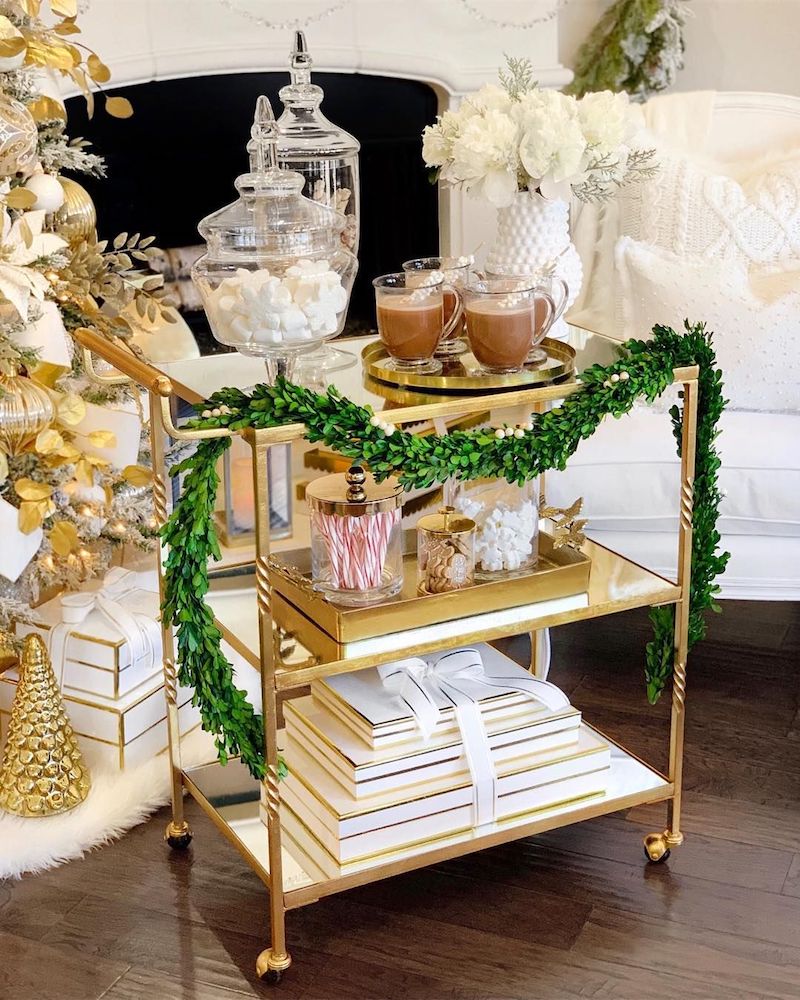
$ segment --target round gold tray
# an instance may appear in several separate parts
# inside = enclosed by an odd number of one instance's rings
[[[374,341],[366,345],[361,351],[364,373],[372,379],[391,385],[432,392],[467,394],[506,390],[513,388],[538,387],[563,381],[574,373],[576,352],[570,345],[546,337],[540,345],[547,353],[548,359],[538,366],[526,368],[519,372],[503,374],[492,374],[484,372],[472,354],[468,352],[450,360],[442,358],[442,371],[437,374],[426,374],[413,372],[399,372],[384,366],[390,357],[381,341]]]

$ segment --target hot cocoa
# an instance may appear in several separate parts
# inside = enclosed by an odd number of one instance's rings
[[[487,370],[495,372],[507,372],[521,369],[532,344],[534,335],[534,301],[527,298],[517,304],[509,303],[506,299],[478,298],[467,303],[465,314],[470,347],[477,361]]]
[[[410,362],[424,361],[432,357],[441,337],[443,328],[443,304],[441,295],[430,296],[428,300],[414,301],[413,294],[407,296],[389,295],[379,296],[377,311],[378,327],[381,339],[390,355],[398,360]]]

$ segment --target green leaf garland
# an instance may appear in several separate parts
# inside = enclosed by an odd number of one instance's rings
[[[684,335],[657,325],[650,341],[632,340],[621,346],[619,360],[610,366],[593,365],[580,376],[586,390],[566,398],[557,408],[531,416],[533,429],[522,436],[500,437],[485,429],[457,431],[442,437],[423,437],[398,430],[389,433],[370,423],[373,413],[343,397],[332,387],[323,396],[280,378],[274,386],[258,385],[250,396],[237,389],[223,389],[196,409],[218,413],[189,422],[193,428],[256,429],[303,422],[309,442],[321,441],[350,460],[366,463],[379,480],[395,474],[406,487],[426,487],[450,479],[502,478],[519,485],[550,469],[564,469],[581,440],[591,437],[604,416],[621,417],[641,398],[652,402],[672,383],[674,367],[700,366],[689,636],[690,647],[705,634],[705,612],[715,607],[716,576],[724,570],[729,554],[719,552],[720,536],[716,529],[720,499],[717,474],[720,462],[715,446],[719,418],[724,406],[722,376],[716,365],[711,336],[703,324],[687,325]],[[232,667],[220,650],[221,634],[204,599],[208,589],[208,560],[220,558],[213,517],[218,481],[216,467],[231,438],[201,440],[195,452],[172,471],[185,473],[183,493],[162,533],[166,545],[164,619],[176,627],[180,682],[193,688],[205,730],[215,734],[221,761],[238,754],[255,777],[264,776],[263,721],[233,682]],[[674,607],[653,607],[654,637],[645,650],[648,700],[655,703],[672,673]],[[680,407],[670,411],[680,453]]]

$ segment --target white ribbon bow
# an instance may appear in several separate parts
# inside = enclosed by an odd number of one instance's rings
[[[116,567],[108,571],[99,590],[66,594],[61,597],[61,622],[50,630],[49,643],[50,658],[60,684],[63,677],[68,639],[77,626],[83,622],[93,610],[97,609],[112,627],[120,634],[131,649],[131,662],[135,663],[144,658],[148,669],[156,667],[156,658],[160,660],[161,634],[159,624],[147,615],[125,609],[121,602],[131,592],[138,589],[138,576],[135,572]]]
[[[440,710],[436,698],[437,693],[452,705],[461,735],[473,785],[474,826],[482,826],[495,821],[497,801],[497,780],[490,747],[479,705],[463,682],[478,681],[503,693],[523,692],[554,711],[569,707],[569,701],[559,689],[548,682],[505,672],[503,668],[485,667],[479,651],[471,647],[448,652],[431,662],[413,657],[378,666],[377,670],[386,689],[406,702],[426,741],[431,737],[440,719]]]

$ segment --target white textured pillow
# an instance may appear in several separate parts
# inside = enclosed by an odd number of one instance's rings
[[[667,153],[659,154],[659,169],[653,177],[622,191],[619,234],[675,253],[739,259],[753,265],[773,264],[800,256],[800,149],[756,162],[723,164]]]
[[[686,318],[693,322],[703,320],[715,334],[715,351],[724,376],[726,394],[733,408],[782,412],[800,412],[800,260],[776,271],[750,271],[745,262],[734,258],[714,259],[682,256],[623,237],[616,244],[615,261],[620,283],[623,336],[642,337],[656,324],[664,324],[680,331]]]

